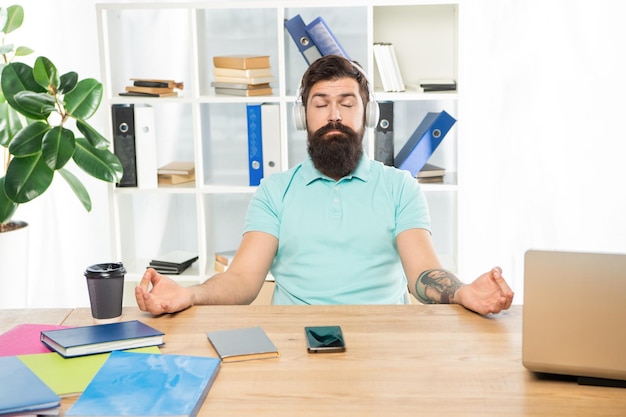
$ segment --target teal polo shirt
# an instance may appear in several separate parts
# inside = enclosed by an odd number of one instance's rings
[[[354,172],[336,182],[318,171],[309,158],[294,168],[264,178],[252,198],[248,209],[244,231],[259,231],[268,233],[278,238],[278,250],[270,270],[275,279],[274,304],[402,304],[407,291],[407,283],[396,246],[396,236],[403,231],[412,228],[430,229],[430,218],[426,199],[417,181],[409,172],[387,166],[363,156]]]

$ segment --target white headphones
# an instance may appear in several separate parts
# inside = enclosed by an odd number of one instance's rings
[[[379,107],[374,97],[372,86],[364,70],[354,62],[350,61],[353,66],[363,75],[367,83],[369,95],[369,100],[366,106],[365,113],[365,127],[369,128],[373,128],[377,126],[379,117]],[[306,130],[306,110],[302,100],[301,92],[302,90],[302,79],[298,91],[298,97],[293,107],[293,118],[296,129],[301,130]]]

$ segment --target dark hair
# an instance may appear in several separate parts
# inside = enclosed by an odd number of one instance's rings
[[[306,107],[309,94],[313,85],[320,81],[336,80],[342,78],[351,78],[356,80],[360,88],[360,92],[364,106],[369,102],[369,90],[368,81],[364,73],[360,70],[361,66],[356,61],[352,61],[337,55],[327,55],[316,60],[308,67],[303,76],[301,83],[301,89],[300,93],[303,104]]]

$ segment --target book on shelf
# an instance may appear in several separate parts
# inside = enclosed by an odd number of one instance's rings
[[[267,67],[251,69],[239,69],[233,68],[213,67],[213,75],[218,76],[246,78],[272,77],[271,67]]]
[[[419,179],[422,178],[443,177],[445,174],[445,168],[435,165],[428,163],[426,163],[418,173],[415,177]]]
[[[426,163],[416,176],[418,182],[423,183],[441,183],[444,181],[445,173],[445,168],[435,165],[428,163]]]
[[[420,80],[420,86],[424,92],[452,91],[456,91],[457,87],[456,81],[452,79],[426,79],[424,80]]]
[[[274,344],[261,327],[252,327],[211,331],[206,333],[207,337],[223,362],[232,362],[280,357],[280,353]]]
[[[127,92],[120,92],[118,96],[136,97],[174,97],[178,96],[178,92],[173,91],[175,92],[155,93],[154,93],[132,92],[125,91]]]
[[[151,260],[148,266],[154,269],[158,272],[169,274],[180,274],[190,267],[192,264],[198,260],[198,255],[195,253],[182,250],[175,250],[163,254],[154,259]]]
[[[220,263],[226,266],[229,266],[236,253],[236,250],[227,250],[225,251],[220,251],[215,253],[215,261]]]
[[[91,380],[109,356],[111,352],[66,358],[54,352],[39,354],[19,355],[18,358],[60,397],[65,397],[78,394],[84,391]],[[159,346],[149,346],[149,347],[130,349],[129,352],[138,352],[160,354]]]
[[[405,91],[405,85],[399,67],[393,44],[389,43],[375,43],[373,46],[374,56],[379,74],[380,75],[384,91],[389,92],[400,92]]]
[[[7,356],[5,357],[0,357],[0,415],[19,415],[28,414],[32,415],[43,414],[58,414],[61,398],[56,394],[16,356]]]
[[[221,364],[219,359],[215,358],[175,354],[157,354],[122,352],[112,352],[84,391],[65,415],[74,417],[87,416],[106,416],[110,417],[123,416],[131,417],[146,416],[164,416],[193,417],[197,415],[219,373]]]
[[[183,82],[177,82],[172,80],[141,78],[130,78],[132,85],[125,87],[125,91],[118,94],[121,96],[167,97],[178,96],[178,92],[174,90],[177,89],[183,90],[184,86]]]
[[[195,166],[193,161],[173,161],[157,169],[157,176],[158,184],[165,185],[175,185],[195,181]]]
[[[215,258],[214,263],[214,269],[218,272],[225,272],[229,267],[236,252],[236,250],[228,250],[226,251],[221,251],[214,254]]]
[[[247,90],[264,89],[270,87],[270,83],[251,84],[243,83],[219,82],[212,81],[210,86],[217,88],[240,89]]]
[[[237,54],[233,55],[214,56],[213,61],[214,67],[241,69],[253,69],[270,67],[270,59],[269,55],[256,55]]]
[[[319,16],[306,25],[306,30],[313,42],[319,50],[322,56],[331,55],[338,55],[350,60],[350,57],[324,19],[320,16]]]
[[[299,14],[289,19],[285,20],[285,27],[294,42],[296,46],[308,65],[323,55],[321,53],[308,33],[306,29],[306,25]]]
[[[172,89],[165,87],[152,87],[132,86],[126,86],[124,91],[138,93],[156,94],[160,94],[173,92]]]
[[[174,80],[157,79],[143,78],[130,78],[134,86],[163,88],[184,90],[184,82],[178,82]]]
[[[136,320],[105,324],[76,327],[64,329],[41,331],[41,341],[53,350],[65,357],[70,357],[142,347],[162,345],[164,333]]]
[[[215,87],[215,93],[219,94],[250,97],[252,96],[256,96],[271,95],[273,91],[271,87],[260,88],[248,89],[226,88],[220,87]]]
[[[172,161],[158,168],[157,171],[158,174],[188,175],[193,174],[195,170],[195,166],[193,161]]]
[[[246,84],[255,85],[273,82],[274,80],[273,76],[259,77],[233,77],[227,76],[215,75],[214,78],[215,82],[227,83],[236,84]]]
[[[395,157],[394,164],[397,168],[409,171],[413,177],[416,177],[456,121],[453,117],[443,110],[440,112],[429,112],[424,118]]]

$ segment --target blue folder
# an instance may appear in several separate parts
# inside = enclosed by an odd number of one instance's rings
[[[249,165],[249,186],[258,186],[263,176],[262,134],[262,125],[261,104],[247,104],[248,149]]]
[[[429,112],[394,159],[394,164],[397,168],[409,171],[414,178],[424,166],[450,129],[457,121],[445,111],[440,112]]]
[[[306,30],[306,26],[300,15],[297,15],[285,21],[285,27],[289,33],[305,60],[309,65],[314,61],[322,56],[314,41],[310,37]]]
[[[320,52],[323,56],[332,55],[338,55],[350,60],[349,56],[345,50],[341,45],[323,18],[320,16],[315,19],[306,26],[306,29],[311,38],[317,46]]]

